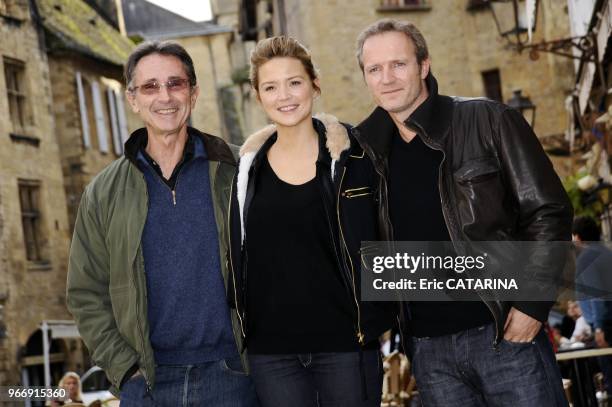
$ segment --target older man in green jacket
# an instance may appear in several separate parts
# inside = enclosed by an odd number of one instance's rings
[[[235,311],[229,308],[225,294],[228,284],[226,224],[228,200],[236,163],[231,150],[223,140],[200,132],[186,125],[199,92],[192,61],[186,51],[177,43],[143,43],[131,55],[126,66],[127,97],[134,112],[140,115],[146,126],[131,135],[125,146],[125,154],[100,173],[84,191],[76,221],[70,256],[67,290],[68,306],[95,363],[103,369],[113,384],[112,391],[121,397],[122,406],[177,405],[256,406],[257,400],[242,357],[241,324]]]

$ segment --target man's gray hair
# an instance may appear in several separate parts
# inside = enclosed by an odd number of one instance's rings
[[[429,58],[429,54],[427,44],[421,32],[413,24],[403,21],[388,18],[379,20],[365,28],[359,35],[357,39],[357,50],[356,54],[360,68],[363,72],[364,68],[363,61],[363,47],[366,40],[373,36],[389,32],[397,32],[404,33],[414,44],[416,52],[417,62],[420,66],[425,59]]]
[[[132,86],[132,82],[135,68],[140,60],[145,57],[152,54],[158,54],[166,56],[173,56],[179,59],[182,63],[189,80],[191,87],[195,86],[197,82],[194,66],[192,59],[185,49],[180,44],[169,41],[148,41],[139,45],[129,56],[125,67],[124,74],[126,85],[129,90]]]

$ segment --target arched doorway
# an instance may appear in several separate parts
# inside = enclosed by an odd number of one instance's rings
[[[29,338],[26,344],[22,349],[21,358],[22,373],[21,377],[23,386],[45,386],[44,365],[43,338],[42,330],[38,329]],[[60,339],[51,339],[49,334],[50,353],[49,353],[51,380],[52,385],[56,385],[59,381],[64,373],[65,349],[64,341]],[[44,406],[44,402],[32,402],[30,406]]]

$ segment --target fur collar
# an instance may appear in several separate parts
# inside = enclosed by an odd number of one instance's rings
[[[261,148],[265,143],[276,131],[276,126],[272,124],[265,127],[249,136],[240,149],[240,159],[237,177],[237,195],[238,199],[241,224],[242,242],[244,242],[245,233],[244,218],[244,207],[249,179],[249,172],[254,159]],[[326,129],[326,147],[330,154],[332,160],[331,165],[332,182],[335,174],[335,164],[340,158],[342,153],[350,148],[350,141],[347,130],[338,120],[335,116],[323,113],[315,115],[315,118],[322,122]]]
[[[323,113],[313,116],[323,123],[326,129],[326,146],[333,160],[337,161],[340,157],[341,153],[350,147],[350,142],[346,128],[341,124],[335,116]],[[250,153],[257,153],[263,145],[276,131],[276,125],[270,124],[249,136],[240,149],[240,158]]]

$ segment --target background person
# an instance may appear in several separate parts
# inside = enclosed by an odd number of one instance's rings
[[[584,342],[588,341],[592,339],[592,331],[591,327],[582,314],[581,308],[577,301],[569,300],[567,304],[567,313],[575,322],[575,328],[570,338],[570,342]]]
[[[50,403],[52,407],[56,407],[71,403],[83,403],[82,396],[82,389],[80,377],[77,373],[69,371],[64,374],[58,383],[58,387],[62,388],[66,390],[66,397],[62,401],[54,400]]]
[[[612,252],[604,243],[600,242],[600,228],[592,217],[575,217],[572,228],[572,237],[578,251],[576,262],[576,282],[577,296],[584,318],[594,330],[594,337],[596,345],[601,348],[609,347],[612,342]],[[612,357],[608,356],[597,357],[597,359],[604,376],[604,382],[607,394],[612,395]]]

